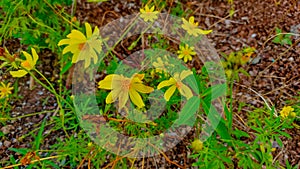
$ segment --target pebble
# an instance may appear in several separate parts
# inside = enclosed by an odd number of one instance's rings
[[[294,62],[294,58],[292,57],[288,58],[289,61]]]
[[[0,131],[2,131],[4,135],[10,133],[10,131],[15,129],[16,128],[12,125],[7,125],[3,127],[2,127]]]
[[[254,33],[254,34],[251,35],[251,38],[254,38],[258,35]]]
[[[261,58],[262,57],[259,56],[255,57],[253,60],[252,58],[251,64],[258,64],[260,62]]]
[[[249,17],[241,17],[241,20],[249,20]]]
[[[43,95],[45,93],[42,91],[38,91],[37,94],[39,95]]]
[[[9,147],[11,144],[11,142],[9,141],[5,140],[3,145],[6,147]]]

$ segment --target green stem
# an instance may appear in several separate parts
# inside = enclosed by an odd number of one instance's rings
[[[55,95],[58,105],[61,108],[59,109],[63,109],[62,104],[61,106],[61,101],[59,100],[63,97],[59,97],[59,96],[53,86],[48,80],[41,72],[36,69],[34,69],[47,83],[50,87],[50,88],[48,87],[38,79],[31,73],[29,72],[32,77],[40,84]]]
[[[64,131],[67,136],[68,137],[69,137],[68,133],[66,131],[64,124],[64,111],[63,107],[61,103],[61,100],[65,101],[65,103],[67,103],[68,105],[68,103],[64,98],[57,94],[57,93],[53,86],[43,74],[36,69],[34,69],[35,71],[36,72],[45,80],[50,87],[50,88],[47,86],[37,78],[34,74],[29,71],[28,72],[35,80],[37,82],[49,91],[55,95],[57,102],[58,105],[60,109],[59,111],[61,120],[62,120],[62,126]],[[72,105],[70,108],[73,109]]]
[[[25,115],[12,118],[6,118],[6,120],[16,120],[22,118],[28,117],[40,114],[51,113],[55,111],[55,110],[51,111],[46,111],[33,113],[27,114]]]
[[[33,75],[31,72],[28,72],[35,80],[45,88],[55,95],[57,97],[57,101],[59,101],[59,99],[63,101],[70,107],[71,111],[75,112],[75,110],[73,106],[61,96],[57,94],[57,93],[52,84],[48,81],[46,77],[42,74],[38,70],[34,69],[41,77],[42,75],[42,78],[46,80],[46,81],[49,85],[50,86],[52,87],[50,88],[47,86]]]

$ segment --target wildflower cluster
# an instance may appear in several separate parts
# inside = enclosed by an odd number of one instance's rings
[[[226,75],[229,77],[232,77],[234,73],[239,73],[237,72],[246,73],[240,67],[244,65],[248,62],[249,62],[255,51],[255,48],[251,47],[247,47],[241,50],[236,52],[232,52],[228,55],[223,54],[226,60],[222,62],[222,66],[224,67]]]
[[[72,63],[76,63],[79,61],[83,61],[85,62],[84,67],[87,68],[91,63],[91,59],[95,63],[99,62],[98,61],[98,55],[96,55],[102,51],[102,44],[103,42],[100,38],[99,40],[100,34],[99,30],[97,26],[94,28],[94,32],[92,32],[91,24],[85,23],[86,33],[86,37],[84,34],[77,30],[72,30],[70,34],[66,35],[68,39],[64,39],[60,41],[59,40],[58,46],[65,45],[69,45],[64,48],[63,53],[64,54],[70,51],[73,55],[72,59]]]
[[[280,112],[280,116],[284,119],[289,118],[287,117],[292,117],[292,118],[296,116],[296,113],[294,112],[294,108],[293,108],[290,106],[287,106],[283,107],[283,108]]]
[[[34,69],[38,59],[39,58],[37,54],[35,49],[33,48],[31,48],[32,55],[31,55],[28,53],[24,51],[22,52],[26,59],[24,60],[19,60],[21,61],[21,65],[19,70],[17,71],[10,71],[10,74],[14,77],[21,77],[25,76],[28,72]]]
[[[6,97],[7,97],[11,94],[12,94],[13,87],[9,86],[11,85],[11,83],[3,84],[5,83],[1,82],[0,89],[0,99]]]

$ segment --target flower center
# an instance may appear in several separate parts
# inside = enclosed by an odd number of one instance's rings
[[[191,53],[187,50],[183,50],[183,54],[185,55],[189,55]]]
[[[182,85],[182,81],[181,83],[180,81],[176,83],[176,86],[179,90],[181,88],[183,84]]]
[[[80,51],[85,50],[89,49],[88,48],[88,44],[86,43],[80,43],[78,46],[78,47]]]
[[[27,69],[32,69],[32,68],[29,62],[27,60],[25,61],[24,61],[21,63],[22,67],[26,68]]]
[[[131,82],[130,84],[131,80],[130,79],[126,79],[122,81],[121,84],[121,89],[124,90],[128,91],[130,87]]]

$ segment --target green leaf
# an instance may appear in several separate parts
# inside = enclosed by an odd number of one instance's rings
[[[210,123],[210,126],[207,128],[215,128],[215,131],[220,135],[223,140],[231,140],[231,137],[229,133],[228,129],[225,124],[224,120],[221,115],[216,109],[212,104],[211,106],[211,102],[207,102],[203,100],[201,100],[201,104],[205,112]]]
[[[12,156],[14,155],[10,155],[10,160],[11,164],[16,164],[16,159]],[[16,167],[15,165],[14,169],[18,169],[17,165]]]
[[[281,37],[280,36],[276,36],[272,41],[273,43],[277,44],[281,43]]]
[[[281,131],[279,131],[277,132],[283,136],[288,137],[286,138],[291,138],[291,137],[288,133]]]
[[[231,130],[232,130],[232,120],[233,122],[232,118],[233,120],[232,116],[232,112],[230,112],[230,110],[226,107],[228,106],[224,105],[225,116],[227,120],[226,119],[228,129]]]
[[[40,146],[40,144],[42,140],[42,133],[43,133],[46,121],[46,118],[45,118],[42,123],[39,131],[38,134],[35,139],[35,150],[38,150]]]
[[[175,124],[180,126],[181,125],[187,125],[191,126],[194,125],[190,123],[191,119],[195,120],[196,118],[197,110],[199,109],[200,103],[200,99],[198,97],[194,96],[188,100],[185,105],[181,111],[179,115],[179,118],[174,122]]]
[[[186,82],[186,84],[188,84],[196,95],[198,95],[200,91],[199,92],[200,81],[199,77],[196,76],[196,74],[197,74],[195,69],[193,69],[193,74],[189,76],[184,79]]]
[[[277,134],[275,137],[275,139],[276,141],[280,147],[281,149],[283,145],[283,144],[281,140],[278,136]]]
[[[276,27],[275,30],[276,28],[275,32],[276,30],[276,34],[282,33],[282,30],[281,29]]]
[[[239,71],[240,72],[245,75],[245,76],[250,77],[250,74],[246,71],[244,69],[240,68]]]
[[[207,89],[203,94],[202,96],[209,96],[204,99],[206,100],[216,100],[214,99],[218,98],[222,96],[225,96],[227,89],[227,85],[225,84],[219,84],[212,86]]]
[[[250,137],[249,134],[243,131],[237,129],[233,131],[233,133],[239,140],[241,137],[245,137],[249,138]]]
[[[71,61],[67,63],[62,69],[60,73],[60,75],[62,75],[68,71],[72,66],[73,64],[72,65]]]
[[[20,149],[14,148],[8,148],[8,150],[13,151],[22,155],[24,155],[30,151],[29,149],[25,148],[18,148]]]

